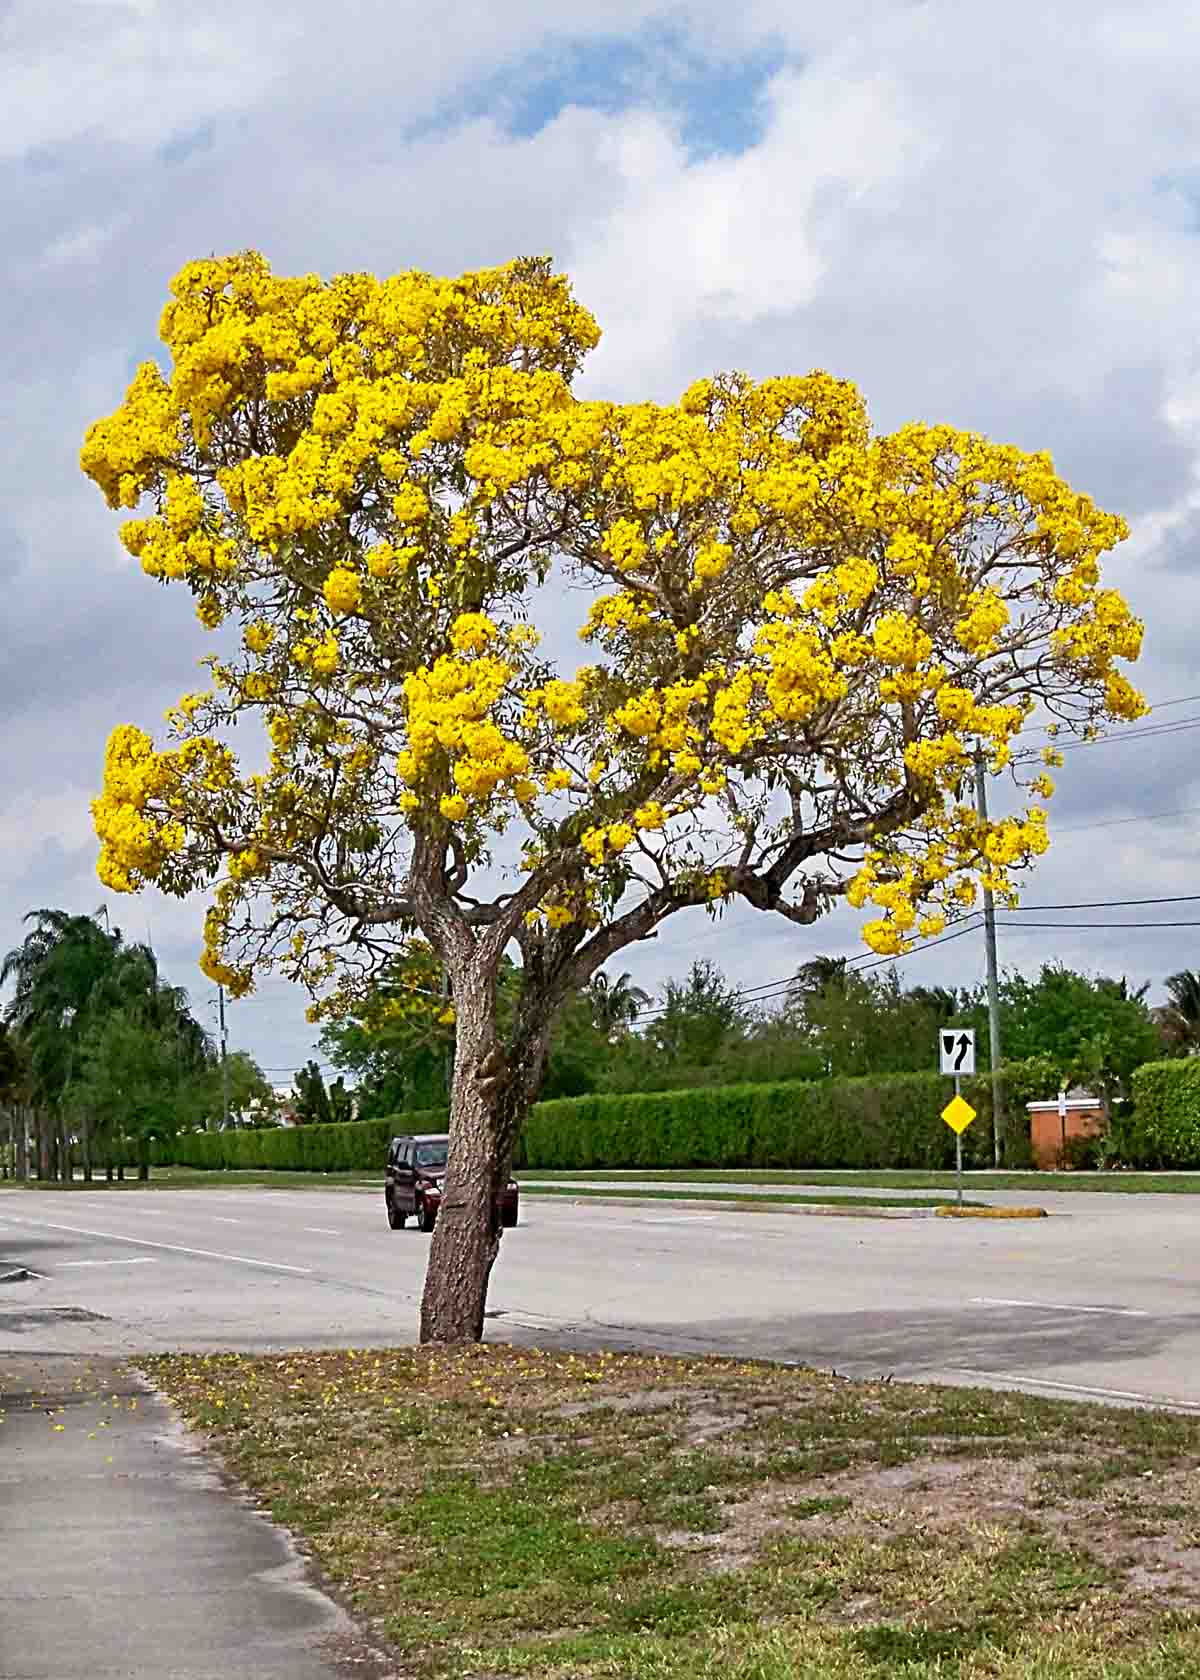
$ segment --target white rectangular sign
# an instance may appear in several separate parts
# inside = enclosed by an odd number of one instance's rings
[[[945,1075],[972,1076],[975,1072],[975,1029],[947,1027],[939,1031],[938,1039],[940,1072]]]

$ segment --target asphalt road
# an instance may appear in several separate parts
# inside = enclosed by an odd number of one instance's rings
[[[664,1202],[622,1205],[528,1198],[519,1227],[506,1235],[491,1287],[489,1337],[548,1346],[634,1347],[665,1352],[710,1352],[796,1361],[853,1375],[1019,1387],[1049,1394],[1200,1407],[1200,1201],[1184,1197],[1073,1194],[1053,1199],[1053,1217],[1032,1222],[812,1217],[773,1211],[739,1214]],[[117,1354],[178,1348],[243,1350],[402,1343],[413,1340],[428,1240],[413,1229],[388,1231],[379,1191],[241,1189],[188,1191],[0,1192],[0,1271],[23,1264],[38,1276],[0,1285],[0,1351]]]

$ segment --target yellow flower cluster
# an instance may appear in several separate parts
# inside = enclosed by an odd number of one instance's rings
[[[447,773],[458,793],[440,806],[445,817],[459,822],[468,814],[467,801],[488,802],[500,787],[516,792],[528,781],[529,757],[523,746],[499,728],[491,715],[506,692],[514,668],[503,659],[489,654],[470,658],[443,655],[430,667],[422,667],[405,680],[408,744],[395,761],[398,778],[417,794],[424,783],[443,784]],[[459,635],[470,642],[491,640],[476,627],[467,626]]]
[[[709,834],[768,804],[781,776],[837,809],[871,813],[907,788],[912,814],[897,832],[877,834],[849,893],[875,915],[864,936],[883,953],[937,929],[985,881],[999,894],[1047,842],[1041,806],[985,826],[958,799],[974,753],[1000,769],[1037,699],[1059,699],[1086,724],[1140,716],[1145,704],[1118,665],[1139,655],[1143,628],[1118,593],[1100,587],[1100,558],[1126,535],[1124,524],[1069,489],[1048,460],[947,427],[913,425],[876,437],[856,388],[822,373],[755,383],[741,374],[697,381],[674,406],[578,402],[570,383],[598,330],[545,261],[524,261],[447,280],[423,274],[279,277],[254,252],[187,265],[160,322],[171,371],[140,367],[118,412],[89,429],[80,461],[112,505],[133,510],[121,538],[149,575],[186,584],[207,627],[234,618],[243,636],[238,665],[212,665],[213,696],[186,696],[170,716],[181,747],[162,755],[137,730],[113,736],[96,814],[104,878],[126,890],[150,879],[185,888],[213,832],[238,836],[211,918],[208,971],[238,973],[225,954],[235,909],[257,892],[267,858],[335,823],[345,858],[376,859],[398,804],[415,824],[472,824],[472,845],[521,821],[545,868],[569,845],[571,888],[557,874],[533,916],[550,929],[592,917],[643,835],[675,877],[720,898],[729,881],[695,855]],[[531,652],[538,638],[523,626],[536,581],[559,563],[594,592],[580,636],[598,647],[597,665],[561,678]],[[267,773],[243,781],[204,730],[263,706],[272,747]],[[311,977],[325,957],[305,951],[295,959]],[[704,801],[720,801],[720,820],[705,827]],[[1054,784],[1039,775],[1032,794],[1046,801]]]

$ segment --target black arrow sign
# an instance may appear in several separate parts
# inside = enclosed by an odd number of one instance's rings
[[[969,1050],[971,1042],[970,1038],[966,1034],[962,1034],[958,1041],[958,1053],[954,1063],[954,1067],[956,1072],[961,1068]]]

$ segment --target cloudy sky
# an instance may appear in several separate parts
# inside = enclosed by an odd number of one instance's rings
[[[120,720],[157,728],[164,708],[191,686],[204,642],[185,593],[158,589],[117,547],[114,518],[76,464],[85,425],[115,407],[137,362],[150,355],[167,280],[189,258],[257,246],[280,272],[423,268],[448,274],[529,252],[551,252],[606,331],[579,388],[587,395],[670,398],[698,375],[733,366],[760,376],[823,367],[859,382],[882,429],[913,419],[943,420],[1051,453],[1072,482],[1129,519],[1134,535],[1108,572],[1149,624],[1140,680],[1162,723],[1200,718],[1200,677],[1193,652],[1200,601],[1200,378],[1196,326],[1200,266],[1200,9],[1184,0],[1009,0],[1004,9],[963,0],[740,0],[506,0],[343,0],[338,8],[308,0],[214,0],[199,10],[166,0],[10,0],[0,11],[5,106],[0,171],[8,259],[4,446],[0,454],[0,787],[0,943],[15,944],[32,905],[91,911],[103,902],[88,811],[108,730]],[[1200,732],[1187,729],[1072,752],[1053,810],[1060,836],[1024,895],[1031,905],[1156,898],[1194,893]],[[704,954],[746,987],[785,975],[814,951],[856,951],[856,914],[846,909],[811,931],[745,912],[720,923],[679,919],[621,961],[649,988]],[[1049,957],[1141,981],[1200,964],[1200,928],[1091,927],[1081,930],[1004,927],[1001,962],[1029,967]],[[152,937],[170,976],[206,1011],[212,991],[196,969],[202,907],[147,895],[108,902],[129,937]],[[299,996],[271,981],[232,1011],[232,1039],[285,1079],[312,1046]],[[970,934],[907,960],[907,979],[969,984],[982,976],[982,939]],[[1080,911],[1078,922],[1200,921],[1200,904]]]

